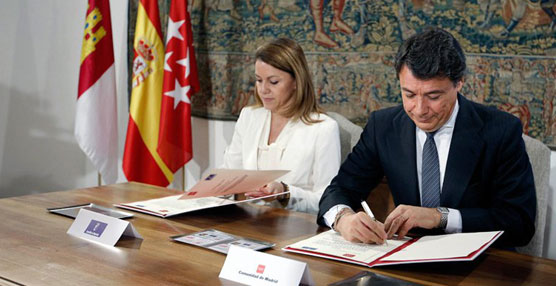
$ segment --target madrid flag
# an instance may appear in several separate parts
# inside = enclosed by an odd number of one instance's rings
[[[90,159],[103,178],[106,183],[115,183],[117,179],[117,152],[118,146],[115,71],[109,0],[89,0],[87,9],[85,27],[81,54],[79,80],[74,133],[79,146]]]
[[[158,2],[154,0],[140,0],[137,13],[137,20],[135,29],[134,48],[135,53],[133,62],[132,89],[130,102],[129,119],[123,161],[123,170],[128,180],[146,183],[161,186],[167,186],[173,179],[173,174],[158,154],[156,150],[158,142],[162,91],[162,84],[164,69],[164,48],[159,17]]]
[[[191,114],[191,97],[199,88],[197,73],[190,18],[188,13],[186,0],[172,0],[169,14],[164,69],[164,82],[163,86],[159,141],[157,150],[162,159],[173,173],[183,167],[192,157]]]

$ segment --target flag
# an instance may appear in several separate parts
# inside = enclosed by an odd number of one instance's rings
[[[164,68],[164,76],[159,138],[157,151],[170,170],[174,173],[185,165],[192,157],[191,112],[191,97],[199,88],[190,17],[187,8],[187,0],[172,0],[169,13]]]
[[[158,141],[161,105],[163,75],[164,69],[164,52],[158,6],[158,2],[154,0],[140,0],[138,7],[134,43],[134,53],[132,83],[128,126],[123,161],[123,170],[128,180],[146,183],[161,186],[167,186],[173,179],[173,175],[156,151]]]
[[[115,183],[117,179],[118,138],[117,129],[116,89],[115,80],[115,70],[113,46],[109,0],[89,0],[86,16],[85,27],[81,53],[79,79],[74,131],[76,139],[80,147],[90,159],[106,183]]]

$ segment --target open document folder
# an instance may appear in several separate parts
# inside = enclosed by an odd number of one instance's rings
[[[215,197],[248,192],[253,191],[261,187],[270,182],[274,181],[290,171],[284,170],[249,170],[227,169],[213,169],[201,180],[179,199],[188,199],[204,197]]]
[[[286,251],[309,255],[347,262],[372,267],[382,265],[434,262],[461,261],[472,261],[495,241],[504,231],[464,233],[425,236],[417,238],[405,238],[401,240],[388,240],[386,244],[380,245],[349,242],[342,238],[340,234],[331,230],[282,248]]]
[[[280,177],[290,171],[258,171],[246,170],[214,169],[204,179],[199,182],[188,192],[183,195],[173,195],[149,200],[126,203],[114,204],[117,207],[145,213],[165,218],[184,213],[205,209],[235,204],[263,199],[278,196],[286,193],[279,193],[261,197],[242,200],[235,200],[217,197],[222,196],[252,191],[261,186]]]

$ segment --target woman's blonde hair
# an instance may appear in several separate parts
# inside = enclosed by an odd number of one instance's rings
[[[292,118],[295,120],[300,119],[306,124],[310,124],[319,122],[321,121],[311,118],[311,113],[323,113],[316,100],[312,79],[303,50],[295,41],[287,38],[278,38],[259,47],[256,51],[255,58],[278,69],[288,73],[293,77],[296,83],[296,88],[287,104],[281,114],[286,117]],[[263,106],[262,102],[255,87],[255,98],[257,106]]]

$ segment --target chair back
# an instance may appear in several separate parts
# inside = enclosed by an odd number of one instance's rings
[[[535,234],[527,246],[517,248],[518,252],[535,256],[542,257],[543,255],[544,241],[547,216],[548,194],[550,189],[549,185],[550,167],[550,158],[551,152],[549,148],[541,142],[524,134],[523,138],[528,156],[532,167],[536,191],[537,203],[537,209],[535,223]]]
[[[335,112],[327,112],[327,115],[334,119],[337,123],[339,127],[340,134],[341,152],[341,161],[343,162],[351,151],[358,141],[363,130],[363,128],[355,124],[340,114]]]

